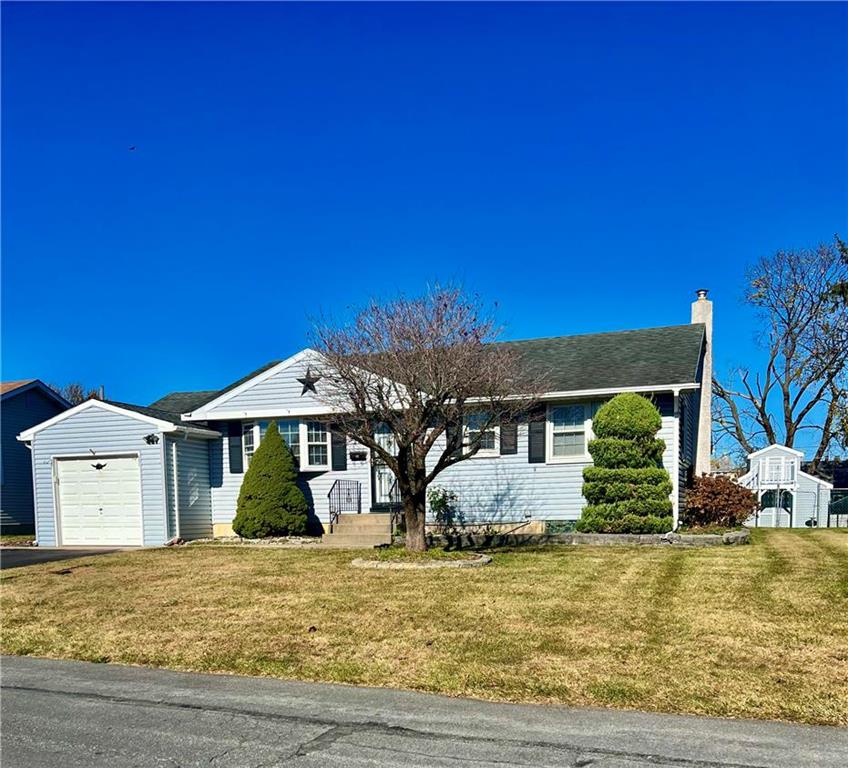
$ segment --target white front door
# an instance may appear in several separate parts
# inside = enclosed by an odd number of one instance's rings
[[[93,457],[58,459],[56,463],[56,476],[60,523],[60,542],[64,545],[143,545],[139,459],[135,456]]]

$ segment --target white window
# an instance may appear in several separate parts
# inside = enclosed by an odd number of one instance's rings
[[[567,461],[586,460],[589,428],[588,408],[584,403],[549,407],[548,415],[548,461]]]
[[[778,457],[776,458],[771,458],[767,459],[766,472],[766,478],[767,482],[780,482],[783,478],[782,458]]]
[[[330,435],[324,423],[315,421],[306,422],[290,419],[275,419],[280,435],[295,455],[296,465],[300,470],[328,469],[329,465],[329,441]],[[242,430],[242,443],[245,469],[248,467],[257,447],[265,435],[269,421],[258,422],[244,422]],[[301,445],[308,446],[304,455],[301,451]]]
[[[499,449],[498,444],[499,426],[489,422],[492,414],[482,411],[466,414],[464,427],[466,447],[477,440],[479,435],[480,447],[475,456],[497,456]]]
[[[246,469],[248,467],[255,451],[256,443],[256,425],[252,422],[245,422],[242,427],[244,464]]]
[[[276,419],[277,428],[281,436],[294,455],[296,460],[299,462],[300,452],[300,424],[298,420],[284,419]],[[260,441],[264,436],[267,426],[270,422],[260,422]]]
[[[306,442],[306,465],[301,462],[301,466],[307,466],[311,468],[326,468],[328,465],[329,452],[328,443],[329,434],[325,424],[317,421],[305,422]]]

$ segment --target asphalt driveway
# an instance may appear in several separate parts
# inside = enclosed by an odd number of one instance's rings
[[[84,549],[74,548],[11,547],[1,547],[0,552],[0,569],[5,569],[25,566],[52,561],[59,561],[110,553],[120,550],[116,548],[88,548]]]
[[[848,746],[848,729],[608,710],[501,704],[395,690],[296,682],[225,675],[209,675],[113,665],[6,656],[0,664],[3,768],[187,766],[285,766],[293,768],[432,768],[533,766],[607,768],[755,768],[844,767]]]

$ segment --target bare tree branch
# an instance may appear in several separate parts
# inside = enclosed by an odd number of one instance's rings
[[[442,471],[477,454],[502,419],[511,419],[530,408],[543,388],[543,375],[526,367],[512,346],[496,342],[501,331],[477,297],[470,297],[453,288],[437,288],[418,299],[400,298],[384,304],[372,302],[347,324],[318,323],[314,331],[314,345],[324,358],[319,371],[327,383],[321,397],[334,413],[336,428],[373,451],[394,473],[403,504],[407,530],[407,546],[411,549],[425,549],[424,529],[426,489]],[[379,429],[388,430],[394,440],[394,453],[375,436]],[[476,419],[472,429],[464,427],[470,417]]]
[[[779,442],[792,447],[800,433],[813,427],[822,433],[812,461],[815,468],[839,436],[848,376],[848,304],[835,299],[834,286],[845,285],[848,280],[848,260],[844,244],[837,238],[835,244],[823,244],[812,250],[780,251],[770,257],[763,258],[749,271],[746,301],[757,309],[761,327],[758,337],[769,354],[763,372],[752,376],[746,368],[727,380],[739,379],[739,388],[724,386],[716,379],[713,386],[717,401],[714,418],[718,437],[729,437],[747,454],[760,445],[760,435],[767,444]]]

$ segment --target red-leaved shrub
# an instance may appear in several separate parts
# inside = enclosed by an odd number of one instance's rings
[[[740,526],[757,509],[757,497],[755,493],[740,485],[728,476],[703,476],[694,479],[692,488],[686,492],[686,510],[682,523],[688,527],[705,527],[714,526],[732,528]]]

